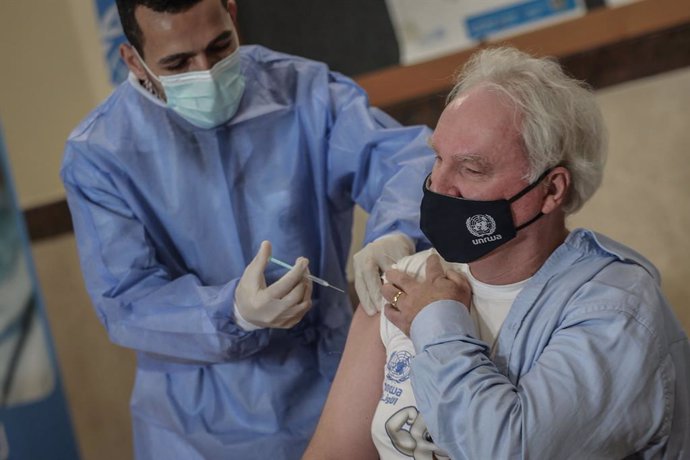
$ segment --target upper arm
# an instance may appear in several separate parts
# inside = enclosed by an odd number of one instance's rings
[[[355,312],[342,359],[337,372],[315,433],[303,459],[379,459],[371,437],[371,425],[374,413],[382,392],[383,370],[385,363],[385,350],[380,338],[379,327],[379,314],[372,317],[367,316],[361,307]]]

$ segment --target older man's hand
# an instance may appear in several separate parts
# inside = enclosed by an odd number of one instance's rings
[[[438,255],[434,254],[427,259],[424,281],[418,281],[414,278],[398,270],[387,270],[385,274],[387,281],[383,286],[381,291],[390,308],[386,308],[386,317],[409,337],[411,324],[415,317],[424,307],[438,300],[457,300],[469,308],[471,297],[471,286],[464,275],[452,270],[444,271]]]

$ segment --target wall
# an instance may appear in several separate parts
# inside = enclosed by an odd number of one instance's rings
[[[104,329],[95,315],[84,287],[79,265],[75,241],[72,234],[33,244],[33,252],[47,312],[61,370],[66,394],[71,410],[73,423],[83,460],[123,460],[132,457],[132,443],[129,398],[134,379],[135,359],[133,351],[110,344]]]
[[[110,92],[100,47],[93,3],[89,0],[45,0],[41,2],[22,0],[3,0],[0,4],[0,53],[4,58],[0,83],[0,115],[21,206],[25,208],[63,198],[64,194],[58,175],[63,146],[68,134],[95,104]]]
[[[571,219],[571,226],[589,226],[631,245],[650,258],[662,271],[665,292],[672,301],[686,329],[690,331],[690,282],[689,245],[684,237],[690,225],[690,188],[685,185],[690,173],[690,132],[687,128],[687,109],[690,105],[690,68],[603,90],[598,96],[611,132],[611,153],[603,187],[583,211]],[[58,174],[64,140],[78,121],[110,91],[98,39],[92,2],[88,0],[46,0],[39,3],[22,0],[3,0],[0,4],[0,52],[6,59],[0,82],[0,112],[21,204],[25,208],[64,197]],[[134,366],[132,353],[110,344],[90,305],[82,284],[73,236],[67,235],[35,244],[33,250],[82,453],[85,459],[123,459],[131,457],[131,434],[127,407]],[[354,240],[360,241],[364,215],[359,214]]]
[[[0,117],[20,205],[25,208],[65,198],[58,174],[64,143],[70,131],[110,90],[97,32],[96,15],[92,0],[45,0],[41,2],[22,0],[1,0],[0,5],[0,53],[4,58],[0,80]],[[80,449],[84,459],[115,460],[131,458],[131,434],[128,410],[128,399],[133,380],[134,361],[133,353],[110,344],[89,303],[80,275],[73,235],[66,235],[33,246],[34,255],[56,348]]]
[[[687,109],[690,105],[690,68],[616,86],[600,91],[597,96],[609,129],[610,143],[608,163],[602,187],[585,207],[570,220],[570,227],[586,226],[609,235],[634,248],[651,260],[662,273],[662,288],[674,307],[686,330],[690,332],[690,282],[690,242],[687,237],[690,226],[690,188],[687,184],[690,176],[690,134]]]

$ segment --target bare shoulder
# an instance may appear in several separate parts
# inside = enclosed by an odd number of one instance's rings
[[[368,315],[360,305],[355,310],[352,321],[350,329],[351,334],[353,330],[362,331],[372,329],[378,329],[380,322],[380,312],[379,312],[372,316]]]
[[[317,428],[303,460],[377,459],[378,455],[372,440],[370,431],[373,416],[380,398],[383,381],[383,368],[385,364],[385,349],[381,340],[379,327],[380,315],[368,316],[362,307],[358,307],[354,313],[344,352]]]

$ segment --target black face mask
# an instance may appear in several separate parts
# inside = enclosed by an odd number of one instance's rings
[[[421,205],[420,227],[433,246],[446,261],[453,262],[467,263],[477,260],[515,237],[518,231],[528,226],[544,215],[540,212],[527,222],[516,228],[513,222],[510,204],[519,199],[539,184],[551,170],[550,167],[537,180],[509,199],[482,201],[463,199],[435,193],[428,189],[427,185],[430,181],[430,174],[425,180],[423,186],[423,197]]]

